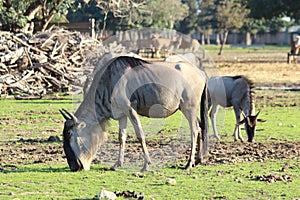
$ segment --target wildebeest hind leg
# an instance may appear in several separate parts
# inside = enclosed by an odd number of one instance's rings
[[[127,134],[126,135],[127,121],[127,117],[125,116],[119,119],[119,146],[120,144],[119,150],[119,154],[117,162],[111,167],[112,170],[116,170],[115,169],[122,166],[124,162],[124,157],[125,145]]]
[[[197,155],[195,163],[195,165],[198,165],[199,163],[203,163],[204,159],[203,161],[203,149],[200,147],[203,147],[203,136],[202,131],[199,127],[199,131],[197,141],[198,148]]]
[[[190,156],[188,162],[186,166],[186,169],[189,169],[195,166],[196,162],[195,161],[196,149],[196,145],[198,140],[197,140],[200,129],[197,118],[196,117],[192,117],[192,115],[188,116],[187,117],[188,121],[189,121],[190,130],[191,134],[191,151]],[[199,145],[200,145],[199,149],[202,149],[202,140]],[[201,151],[200,154],[202,154]],[[199,159],[201,159],[200,157]],[[202,158],[202,155],[201,156]]]
[[[214,135],[217,139],[218,142],[220,139],[220,135],[219,137],[216,125],[216,114],[218,110],[218,105],[213,105],[211,110],[210,115],[212,126],[214,134]]]
[[[151,164],[151,162],[148,150],[146,146],[145,137],[144,133],[142,129],[141,123],[138,117],[138,115],[134,109],[130,109],[129,113],[129,117],[132,124],[134,128],[136,135],[138,139],[141,144],[144,155],[144,165],[141,171],[147,171],[149,168],[149,164]]]

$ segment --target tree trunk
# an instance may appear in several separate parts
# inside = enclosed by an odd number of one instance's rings
[[[219,47],[220,43],[220,34],[218,33],[216,33],[216,43]]]
[[[57,10],[61,5],[63,2],[63,0],[61,0],[57,1],[57,4],[49,11],[47,15],[45,15],[43,20],[41,21],[43,21],[42,26],[42,31],[45,31],[48,26],[48,25],[51,21],[53,19],[54,15]],[[44,9],[47,10],[46,7],[48,5],[45,5]]]
[[[100,35],[101,40],[104,34],[104,30],[105,32],[107,20],[108,12],[104,12],[103,26],[100,34]]]
[[[41,7],[42,6],[42,2],[40,0],[36,0],[36,1],[30,4],[30,5],[25,12],[24,15],[28,17],[30,21],[31,20],[33,19],[35,15]]]
[[[34,22],[32,21],[35,17],[35,16],[40,9],[41,9],[42,3],[40,0],[36,0],[36,1],[30,4],[30,5],[25,12],[24,15],[27,16],[28,21],[26,25],[20,30],[25,33],[32,34],[34,30]]]
[[[249,33],[247,30],[246,35],[246,39],[245,44],[247,45],[251,45],[252,43],[250,31]]]
[[[224,34],[222,43],[219,51],[218,55],[222,55],[224,45],[226,44],[228,33],[228,31],[225,31]]]
[[[206,34],[206,41],[207,45],[210,45],[211,44],[210,39],[210,34]]]
[[[42,27],[42,31],[45,31],[47,28],[49,24],[54,16],[54,13],[44,19],[43,22]]]
[[[201,35],[201,45],[205,45],[205,36],[203,32]]]

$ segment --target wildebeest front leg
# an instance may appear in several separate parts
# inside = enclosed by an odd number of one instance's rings
[[[129,112],[129,117],[133,126],[135,130],[136,135],[138,139],[141,144],[144,155],[144,165],[141,171],[147,171],[149,168],[149,164],[151,164],[151,162],[148,150],[146,146],[145,137],[144,133],[142,129],[141,123],[138,117],[138,115],[134,109],[130,109]]]
[[[234,110],[236,118],[236,123],[234,131],[234,139],[236,142],[239,138],[241,142],[243,142],[243,138],[242,138],[239,124],[240,122],[240,117],[241,113],[239,108],[238,107],[234,107]]]
[[[119,150],[119,154],[117,162],[111,168],[112,170],[116,170],[115,169],[122,166],[124,162],[124,157],[125,145],[127,134],[126,135],[127,122],[127,118],[126,116],[119,119],[119,146],[120,144]]]

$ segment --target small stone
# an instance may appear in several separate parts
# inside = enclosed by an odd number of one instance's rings
[[[144,178],[146,175],[144,173],[136,172],[137,173],[133,173],[133,177],[134,176],[138,178]]]
[[[171,185],[176,185],[176,180],[172,178],[167,178],[165,182],[166,184]]]
[[[97,196],[97,199],[102,200],[102,199],[109,200],[115,200],[117,197],[115,193],[110,191],[102,190],[101,191]]]

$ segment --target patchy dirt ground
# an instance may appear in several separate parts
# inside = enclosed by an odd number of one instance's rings
[[[215,73],[217,75],[227,75],[231,76],[236,75],[245,75],[255,82],[257,86],[294,86],[300,87],[300,62],[299,57],[297,63],[287,64],[287,52],[274,51],[264,52],[249,50],[249,52],[228,52],[224,51],[223,55],[219,56],[215,53],[210,53],[210,59],[213,60],[214,64],[217,69]]]
[[[205,164],[210,165],[243,162],[252,162],[257,161],[262,162],[267,159],[299,159],[300,155],[300,142],[278,142],[270,141],[266,143],[243,143],[242,146],[240,142],[223,142],[211,144],[211,148],[210,155]],[[17,165],[25,165],[39,163],[67,163],[63,152],[62,143],[60,142],[58,136],[56,139],[50,138],[48,140],[44,141],[32,139],[26,140],[20,140],[11,142],[7,142],[0,146],[0,171],[7,169],[17,168]],[[187,142],[178,142],[176,138],[167,137],[166,140],[154,141],[148,141],[148,148],[154,165],[159,166],[181,167],[186,163],[189,153],[190,144]],[[129,138],[125,153],[125,165],[130,166],[141,166],[143,161],[143,155],[139,143],[132,138]],[[93,162],[96,163],[114,163],[117,157],[118,151],[118,145],[116,141],[110,140],[103,145],[96,158]]]
[[[287,87],[290,86],[296,87],[300,87],[300,64],[273,63],[236,63],[217,63],[218,68],[220,75],[227,75],[231,76],[236,75],[241,75],[239,74],[245,75],[255,82],[257,86],[276,86],[278,87],[283,86]]]

